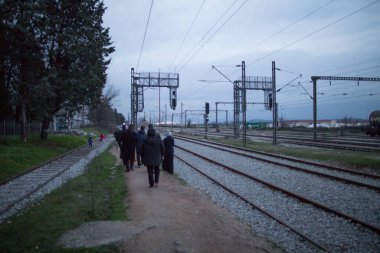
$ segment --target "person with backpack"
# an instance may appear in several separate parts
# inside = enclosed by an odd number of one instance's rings
[[[149,186],[151,187],[155,186],[158,187],[159,181],[160,169],[160,165],[165,152],[164,146],[162,140],[157,134],[154,128],[150,128],[147,133],[147,137],[144,141],[142,147],[141,153],[143,162],[145,166],[147,166]],[[152,177],[154,172],[154,178]]]

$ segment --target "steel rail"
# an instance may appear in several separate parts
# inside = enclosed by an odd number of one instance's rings
[[[293,227],[289,224],[277,217],[273,214],[256,205],[252,202],[246,198],[245,198],[238,193],[222,184],[203,172],[181,158],[177,155],[174,155],[175,157],[193,169],[197,171],[204,176],[227,191],[241,199],[252,207],[258,210],[276,221],[282,225],[286,227],[295,233],[299,236],[303,238],[307,241],[316,246],[324,251],[329,252],[333,252],[325,246],[315,241],[308,236],[306,235],[296,228]]]
[[[307,141],[294,141],[295,138],[289,137],[278,137],[278,142],[281,143],[285,143],[298,145],[315,147],[328,148],[335,149],[356,151],[367,152],[378,152],[380,151],[380,147],[375,144],[367,145],[363,144],[365,143],[360,144],[365,146],[358,146],[359,143],[353,144],[350,145],[352,146],[336,143],[335,144],[330,141],[325,142],[321,140],[317,140],[317,142],[310,140],[309,142]],[[265,139],[269,139],[273,137],[267,136],[247,134],[247,137],[257,137]],[[209,135],[220,136],[233,136],[232,134],[226,133],[209,133]],[[238,138],[241,139],[243,138]]]
[[[57,178],[72,167],[72,164],[63,168],[57,169],[57,174],[52,175],[43,182],[34,182],[36,183],[31,190],[27,192],[20,197],[5,204],[7,206],[0,210],[0,216],[12,209],[16,205],[31,196],[43,187],[53,180]],[[43,169],[44,166],[51,163],[66,157],[73,155],[77,162],[83,157],[79,152],[80,158],[75,158],[79,154],[74,153],[80,151],[87,147],[87,145],[83,145],[59,156],[35,167],[3,181],[0,185],[1,186],[13,181],[22,176],[32,172],[38,169]]]
[[[249,158],[254,159],[288,168],[293,170],[300,171],[306,173],[328,178],[357,186],[369,188],[380,192],[380,187],[369,184],[364,183],[353,180],[331,175],[321,172],[306,169],[292,165],[286,164],[272,160],[260,157],[256,157],[252,155],[244,154],[234,151],[217,147],[204,143],[191,140],[186,140],[186,141],[200,145],[206,146],[209,147],[228,152]],[[289,161],[307,164],[308,163],[305,163],[301,160],[293,159],[289,159]],[[308,165],[316,166],[323,168],[323,165],[309,164]],[[282,157],[277,157],[275,158],[282,159],[287,159]],[[242,151],[248,151],[249,153],[249,150],[242,149]],[[267,155],[262,153],[260,153],[256,153],[262,155]],[[269,156],[272,157],[276,157],[274,156]]]
[[[8,211],[16,205],[22,201],[26,199],[46,185],[53,180],[59,177],[60,176],[69,169],[72,167],[70,166],[68,166],[57,174],[54,175],[48,179],[46,181],[39,184],[32,190],[26,193],[26,194],[19,198],[7,204],[7,208],[6,206],[3,210],[0,210],[0,215],[2,215]]]
[[[0,186],[5,184],[15,179],[31,172],[46,165],[51,163],[64,157],[74,152],[87,146],[87,144],[86,144],[79,147],[67,152],[56,157],[47,161],[46,161],[27,170],[12,176],[8,178],[1,181],[0,182]]]
[[[289,191],[285,189],[263,180],[248,174],[242,172],[220,163],[198,154],[190,150],[180,147],[178,147],[186,152],[205,160],[215,164],[228,170],[258,182],[274,190],[285,193],[287,195],[295,198],[305,203],[310,204],[322,210],[329,212],[333,214],[344,218],[353,222],[361,225],[364,227],[368,228],[377,233],[380,234],[380,227],[366,222],[332,208],[324,205],[314,200],[309,199],[296,193]]]
[[[329,165],[303,160],[298,159],[281,155],[277,154],[267,153],[267,152],[251,150],[246,148],[237,147],[225,144],[210,141],[202,140],[202,141],[194,139],[181,136],[176,136],[176,138],[195,143],[208,143],[216,145],[235,149],[243,151],[272,157],[286,160],[294,162],[302,163],[313,166],[320,167],[331,170],[339,171],[348,173],[359,176],[372,178],[375,179],[380,180],[380,176],[372,174],[357,171],[348,169],[341,168]]]
[[[175,155],[175,157],[184,163],[204,176],[225,190],[236,196],[241,199],[252,207],[258,210],[287,228],[295,233],[302,238],[326,252],[334,252],[326,247],[327,246],[322,245],[311,238],[296,228],[295,228],[275,215],[265,210],[252,202],[238,193],[227,187],[221,183],[211,177],[194,166],[184,160],[177,155]]]

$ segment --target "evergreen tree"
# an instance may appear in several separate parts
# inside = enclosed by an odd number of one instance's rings
[[[26,131],[25,127],[27,119],[38,119],[42,121],[41,138],[46,139],[49,126],[53,115],[62,109],[73,111],[83,106],[93,106],[100,102],[101,94],[106,82],[106,69],[110,62],[109,55],[115,50],[111,45],[108,28],[104,28],[102,19],[105,9],[103,2],[99,0],[84,0],[80,1],[68,0],[60,0],[30,1],[26,0],[14,1],[10,0],[4,2],[0,10],[0,31],[2,35],[0,39],[0,89],[1,107],[0,116],[4,117],[11,113],[23,122],[22,138],[26,139]]]

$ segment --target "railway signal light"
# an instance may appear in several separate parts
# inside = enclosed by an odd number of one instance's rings
[[[268,100],[269,105],[268,106],[269,110],[271,110],[273,105],[273,101],[272,94],[269,94],[269,102]]]
[[[171,100],[171,108],[176,108],[176,103],[177,105],[176,100],[175,98],[174,98],[172,99]]]
[[[209,112],[209,104],[207,101],[205,104],[205,112],[208,116]]]

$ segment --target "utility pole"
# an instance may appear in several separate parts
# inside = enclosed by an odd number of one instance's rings
[[[245,80],[246,76],[245,71],[245,61],[242,61],[242,75],[243,93],[243,128],[243,146],[246,146],[246,111],[246,84]]]
[[[207,137],[208,129],[207,125],[209,118],[208,119],[209,111],[209,104],[207,101],[205,104],[205,112],[204,116],[205,128],[205,139],[209,138]]]
[[[245,63],[243,60],[241,65],[235,65],[242,68],[242,76],[241,80],[232,81],[214,66],[211,67],[214,69],[229,81],[233,84],[234,110],[234,137],[238,139],[239,133],[238,125],[240,120],[240,106],[243,112],[243,120],[242,124],[243,130],[243,141],[244,147],[246,144],[246,111],[247,105],[246,90],[264,90],[264,99],[269,99],[269,93],[272,92],[272,84],[273,86],[272,78],[254,76],[250,76],[246,77],[245,68]],[[268,103],[264,102],[264,105],[267,110],[269,110]]]
[[[317,80],[324,80],[351,81],[357,81],[359,85],[359,81],[367,81],[380,82],[380,78],[374,77],[347,77],[327,76],[311,76],[311,79],[313,83],[313,119],[314,141],[318,140],[317,139]]]
[[[242,71],[242,91],[241,89],[242,97],[242,106],[243,118],[242,122],[243,134],[243,146],[246,146],[246,107],[246,83],[245,64],[245,60],[244,62],[243,60],[241,65],[237,65],[237,67],[241,67]]]
[[[182,128],[183,120],[183,104],[181,101],[181,126]]]
[[[272,83],[273,81],[272,88],[272,102],[273,118],[272,123],[273,121],[273,144],[276,145],[277,143],[277,111],[276,92],[276,72],[275,61],[272,61]]]
[[[187,123],[187,110],[185,110],[185,126]]]
[[[165,104],[165,125],[167,125],[167,104]]]
[[[159,103],[158,107],[159,113],[158,118],[158,122],[161,122],[161,99],[160,88],[165,87],[169,88],[170,98],[170,105],[171,109],[175,110],[177,102],[177,93],[176,91],[179,86],[179,73],[161,73],[159,68],[159,72],[147,72],[135,73],[133,67],[131,70],[131,114],[132,119],[131,120],[133,124],[137,125],[137,116],[138,112],[143,112],[144,106],[144,89],[151,88],[159,88]]]
[[[159,89],[159,114],[158,118],[159,116],[158,121],[159,128],[160,130],[161,116],[161,110],[160,95],[160,86]]]
[[[218,104],[220,103],[216,102],[215,101],[216,109],[216,131],[218,131]]]

